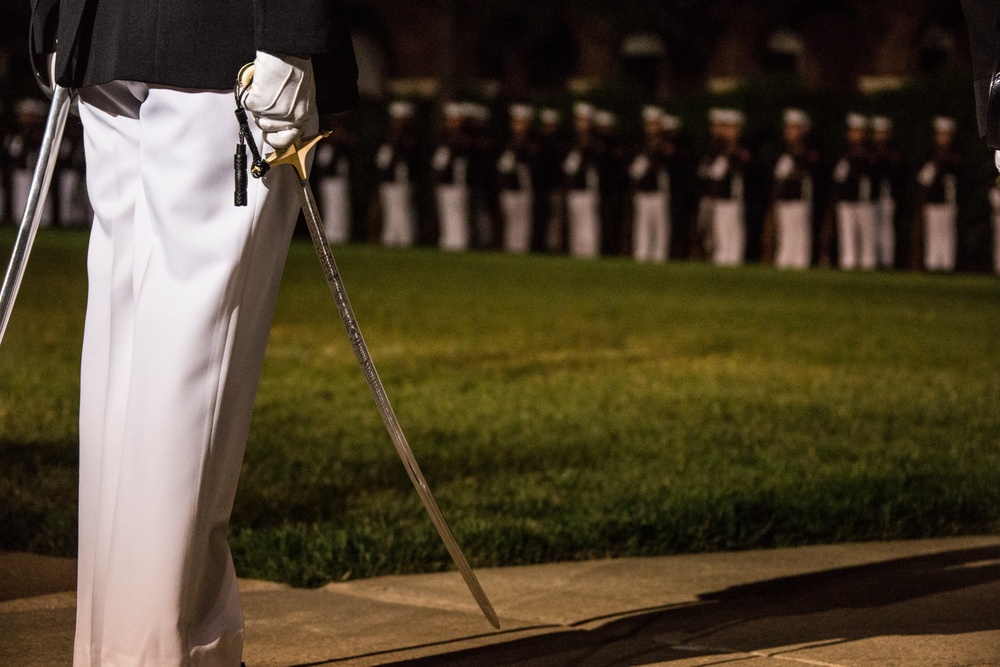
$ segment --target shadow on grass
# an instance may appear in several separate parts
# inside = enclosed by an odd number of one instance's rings
[[[426,666],[532,665],[557,667],[565,665],[647,665],[719,655],[719,661],[699,664],[720,664],[735,661],[724,653],[754,652],[758,655],[784,655],[797,649],[821,647],[874,637],[959,634],[1000,629],[1000,610],[994,603],[995,590],[953,595],[962,590],[1000,582],[1000,547],[981,547],[775,579],[699,595],[698,602],[649,610],[634,610],[607,618],[586,619],[539,636],[497,642],[485,647],[446,652],[447,643],[400,647],[399,651],[440,646],[443,652],[431,657],[380,664],[417,667]],[[354,656],[294,667],[331,665],[368,656]],[[482,635],[455,640],[465,641],[498,635]],[[993,649],[1000,665],[1000,645]]]

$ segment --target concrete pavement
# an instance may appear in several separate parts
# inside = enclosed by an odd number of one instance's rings
[[[387,577],[334,584],[309,591],[266,582],[241,581],[247,628],[245,659],[250,667],[288,667],[388,665],[437,666],[522,665],[530,667],[666,665],[684,667],[730,664],[745,667],[845,666],[1000,667],[1000,535],[912,541],[836,545],[743,552],[595,561],[481,570],[477,571],[501,618],[502,630],[496,631],[484,620],[457,573]],[[69,665],[74,619],[73,560],[0,553],[0,666],[43,667]]]

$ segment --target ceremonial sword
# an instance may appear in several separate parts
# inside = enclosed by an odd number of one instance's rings
[[[45,200],[49,189],[73,96],[71,89],[55,85],[43,137],[33,174],[26,205],[0,292],[0,343],[3,338],[43,212]]]
[[[394,446],[419,497],[433,524],[470,591],[489,622],[496,628],[500,629],[499,620],[491,603],[441,512],[400,426],[372,360],[346,292],[335,260],[325,234],[316,202],[308,177],[308,154],[320,141],[329,136],[330,132],[323,132],[296,142],[287,148],[267,156],[263,162],[256,160],[251,172],[258,179],[271,167],[286,165],[294,169],[298,179],[296,191],[305,220],[325,277],[355,355],[384,424],[388,431]],[[241,98],[252,82],[253,70],[252,64],[241,69],[236,93],[238,118],[242,112]],[[258,158],[252,137],[248,137],[253,156]]]

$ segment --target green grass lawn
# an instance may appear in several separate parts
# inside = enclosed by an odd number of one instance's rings
[[[1000,524],[1000,280],[990,276],[932,276],[903,273],[782,272],[755,266],[727,270],[700,264],[638,265],[626,260],[575,261],[563,258],[352,247],[337,249],[338,261],[366,338],[408,439],[455,534],[475,566],[995,531]],[[357,367],[310,245],[295,243],[287,266],[230,533],[239,574],[311,585],[344,578],[443,569],[450,565],[386,434]],[[75,547],[77,371],[85,289],[85,234],[42,232],[0,354],[0,548],[71,554]],[[13,238],[8,229],[1,237],[4,261]]]

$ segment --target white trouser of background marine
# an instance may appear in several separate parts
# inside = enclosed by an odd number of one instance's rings
[[[633,196],[633,257],[637,261],[665,262],[669,253],[670,227],[669,208],[669,196],[664,191],[650,191],[646,192],[636,192]]]
[[[348,242],[350,235],[350,225],[351,211],[348,179],[342,176],[322,178],[318,185],[318,193],[322,208],[321,214],[327,239],[331,244],[338,244]]]
[[[89,289],[81,368],[79,546],[75,667],[110,665],[236,667],[242,652],[243,620],[227,531],[278,286],[297,214],[294,171],[286,168],[272,170],[263,180],[249,179],[248,207],[233,206],[233,149],[238,132],[231,91],[196,91],[124,82],[113,82],[80,90],[80,114],[84,128],[88,187],[95,214],[88,257]]]
[[[569,254],[575,257],[593,258],[599,254],[600,230],[599,196],[597,192],[590,190],[570,190],[566,196],[566,210],[568,221],[568,236]]]
[[[836,206],[838,244],[839,252],[839,265],[841,269],[874,269],[877,261],[876,251],[875,213],[871,202],[863,201],[840,201]]]
[[[711,230],[712,240],[712,262],[717,265],[738,265],[743,263],[745,250],[746,232],[743,202],[738,200],[722,199],[715,199],[712,205]]]
[[[449,250],[464,250],[468,248],[470,239],[470,231],[469,188],[465,185],[455,184],[437,186],[436,193],[440,226],[440,235],[439,244],[442,249]]]
[[[499,201],[504,219],[504,247],[507,252],[518,253],[527,253],[530,249],[532,230],[532,217],[533,197],[530,190],[502,190],[499,195]]]
[[[924,264],[926,269],[932,271],[953,271],[955,267],[957,244],[957,207],[953,204],[926,204],[923,209],[925,233],[924,238]]]
[[[887,196],[882,196],[874,203],[875,227],[878,266],[884,268],[893,268],[895,261],[895,246],[896,242],[895,221],[896,202],[894,198]]]
[[[379,188],[380,201],[383,213],[382,244],[386,246],[408,247],[414,244],[415,228],[414,216],[411,199],[411,187],[409,183],[390,181],[381,184]]]
[[[777,232],[775,259],[775,266],[781,268],[803,269],[810,267],[812,248],[812,235],[811,224],[812,206],[808,200],[780,200],[775,203],[775,216]]]

